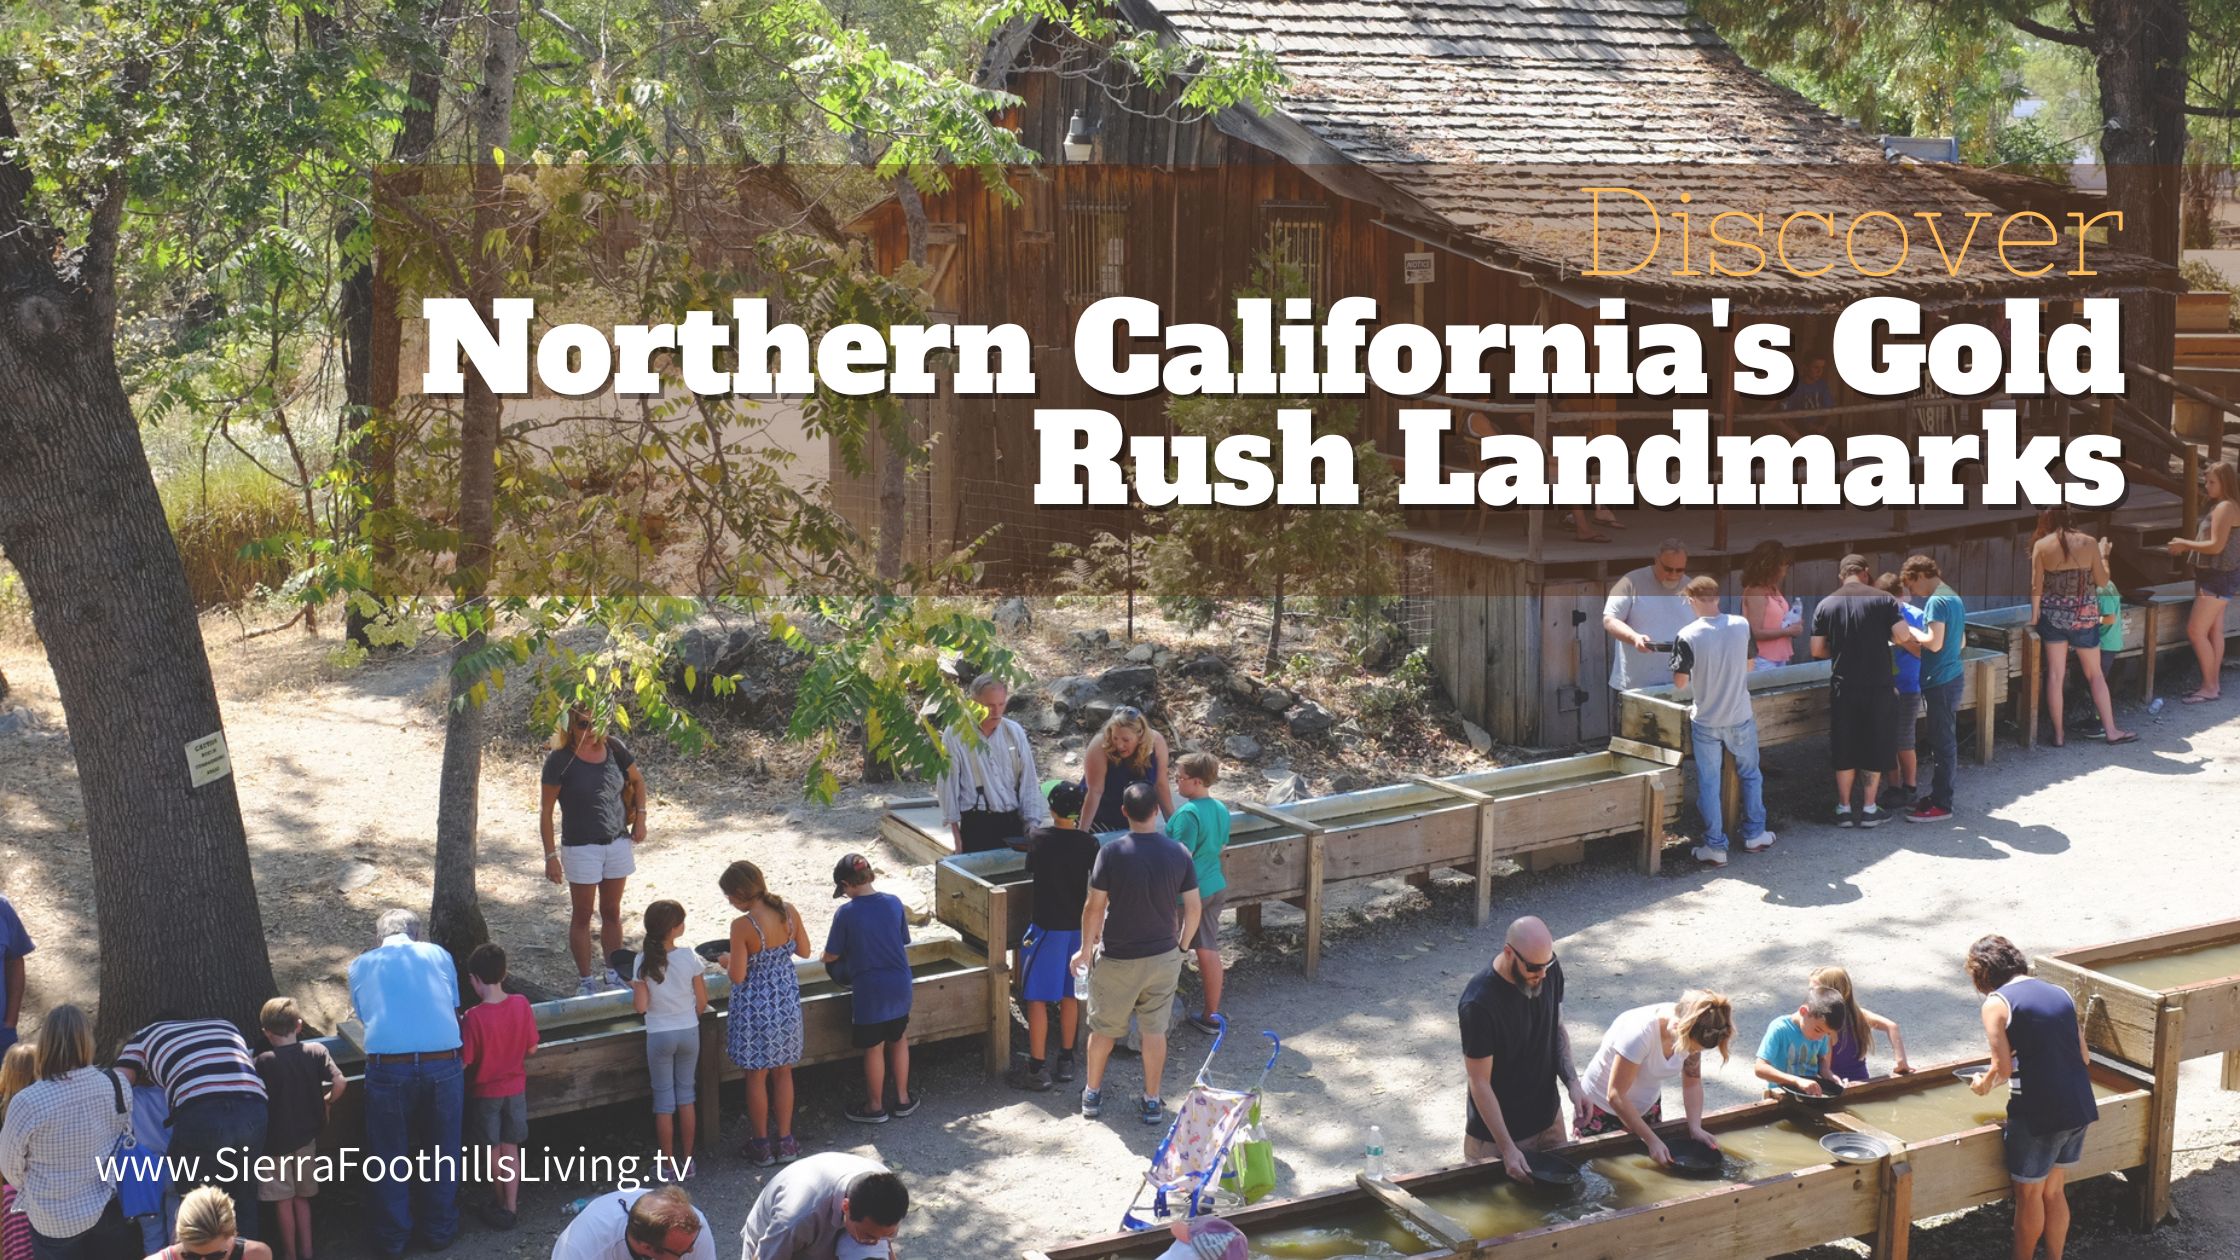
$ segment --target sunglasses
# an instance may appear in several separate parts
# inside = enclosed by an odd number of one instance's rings
[[[1667,566],[1658,561],[1654,566],[1655,570],[1658,574],[1676,577],[1684,575],[1685,571],[1685,565]]]
[[[1512,948],[1510,952],[1521,969],[1527,973],[1536,975],[1545,972],[1555,964],[1556,956],[1552,953],[1544,962],[1534,963],[1526,959],[1522,955]]]
[[[1113,711],[1113,716],[1119,719],[1133,722],[1142,720],[1144,715],[1140,709],[1132,706],[1120,706]]]

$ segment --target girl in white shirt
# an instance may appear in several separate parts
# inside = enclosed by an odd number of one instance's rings
[[[646,1054],[653,1090],[656,1133],[660,1154],[655,1180],[682,1180],[690,1175],[689,1157],[696,1140],[695,1086],[699,1046],[699,1019],[708,1002],[702,960],[695,951],[677,944],[685,922],[685,910],[678,901],[662,899],[646,908],[644,948],[636,964],[632,981],[634,1009],[646,1016]]]
[[[1614,1020],[1581,1080],[1590,1108],[1577,1121],[1576,1132],[1582,1138],[1623,1130],[1641,1138],[1651,1159],[1660,1166],[1672,1163],[1670,1152],[1651,1127],[1661,1122],[1661,1093],[1664,1081],[1681,1077],[1688,1136],[1716,1149],[1718,1143],[1703,1127],[1704,1099],[1701,1058],[1706,1051],[1717,1050],[1724,1064],[1734,1027],[1731,1003],[1724,995],[1691,989],[1677,1001],[1627,1010]]]

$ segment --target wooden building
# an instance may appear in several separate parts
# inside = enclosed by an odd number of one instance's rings
[[[1845,303],[1867,295],[1906,295],[1952,317],[1981,318],[1993,299],[2034,295],[2057,322],[2076,297],[2175,288],[2175,273],[2093,239],[2090,275],[2075,275],[2076,236],[2009,256],[2045,274],[2020,280],[1982,249],[1943,266],[1916,219],[1903,255],[1888,225],[1925,211],[1951,226],[1989,215],[1984,244],[2008,208],[1943,169],[1887,162],[1879,144],[1749,69],[1679,0],[1118,0],[1124,23],[1203,50],[1254,48],[1269,54],[1288,81],[1274,110],[1236,107],[1198,118],[1109,65],[1103,51],[1054,26],[1015,26],[990,45],[984,79],[1022,99],[1008,122],[1047,163],[1012,173],[1006,194],[962,173],[951,191],[926,197],[935,308],[949,319],[1024,325],[1036,346],[1038,398],[946,399],[930,422],[936,455],[917,486],[917,540],[931,551],[982,538],[991,584],[1031,587],[1056,543],[1157,526],[1142,512],[1036,509],[1037,408],[1079,406],[1113,411],[1133,435],[1169,432],[1165,399],[1092,396],[1072,371],[1074,320],[1091,300],[1122,293],[1157,301],[1167,322],[1233,323],[1233,297],[1266,255],[1285,262],[1318,300],[1374,297],[1382,319],[1431,324],[1595,322],[1605,297],[1698,326],[1723,359],[1731,332],[1711,328],[1711,299],[1731,299],[1735,322],[1778,316],[1810,347]],[[1937,555],[1977,606],[2027,599],[2029,512],[1966,507],[1941,511],[1624,512],[1630,530],[1608,542],[1580,541],[1558,513],[1414,510],[1394,540],[1428,622],[1431,656],[1462,711],[1505,741],[1547,747],[1610,734],[1601,604],[1608,585],[1671,534],[1687,540],[1695,568],[1733,583],[1743,552],[1766,537],[1796,550],[1793,595],[1832,590],[1835,557],[1859,549],[1890,565],[1914,550]],[[1469,432],[1616,432],[1630,441],[1669,428],[1673,406],[1707,406],[1724,433],[1772,424],[1768,408],[1739,403],[1717,362],[1709,394],[1693,400],[1533,399],[1363,396],[1352,403],[1365,434],[1396,455],[1399,406],[1450,406]],[[1804,277],[1772,265],[1748,278],[1708,277],[1665,236],[1690,211],[1695,235],[1722,209],[1762,215],[1769,226],[1796,210],[1868,227],[1849,236],[1855,264]],[[2176,524],[2180,447],[2164,420],[2021,400],[2025,428],[2067,432],[2094,425],[2123,433],[2138,476],[2127,511],[2140,531]],[[1781,423],[1809,430],[1917,434],[1972,426],[1978,402],[1926,397],[1856,406],[1839,393],[1827,405],[1783,414]],[[1630,275],[1594,277],[1598,235],[1606,272],[1653,244],[1646,216],[1597,223],[1587,187],[1633,188],[1659,205],[1664,254]],[[906,258],[903,215],[889,202],[859,221],[889,267]],[[2038,190],[2030,207],[2050,214],[2098,212],[2074,193]],[[870,487],[839,477],[840,498],[869,523]],[[1475,468],[1475,442],[1452,442],[1454,465]],[[1068,132],[1090,144],[1086,161],[1066,156]]]

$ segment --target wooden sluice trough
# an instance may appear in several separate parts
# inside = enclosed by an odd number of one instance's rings
[[[1825,740],[1828,727],[1831,663],[1823,660],[1751,672],[1747,678],[1761,748],[1808,740]],[[1675,696],[1674,688],[1668,685],[1621,692],[1618,722],[1621,736],[1643,744],[1690,753],[1688,701]],[[2008,681],[2004,654],[1988,648],[1964,646],[1960,712],[1977,712],[1976,747],[1978,760],[1987,764],[1993,755],[1993,726],[1989,712],[2006,698]],[[1735,787],[1731,763],[1725,772],[1730,800]]]
[[[2028,603],[1969,613],[1965,621],[1969,647],[1999,652],[2005,659],[2005,669],[2015,704],[2014,713],[2025,747],[2036,745],[2043,702],[2043,647],[2029,621]],[[2145,601],[2134,602],[2135,591],[2126,595],[2120,618],[2124,646],[2112,659],[2140,659],[2140,701],[2154,698],[2159,657],[2165,651],[2188,648],[2186,630],[2194,599],[2191,581],[2145,587]],[[2228,608],[2227,635],[2240,628],[2240,619]]]
[[[2168,1214],[2179,1066],[2188,1059],[2223,1054],[2222,1085],[2229,1090],[2240,1090],[2240,919],[2053,953],[2038,958],[2038,975],[2069,990],[2084,1016],[2087,1041],[2097,1050],[2146,1070],[2159,1085],[2155,1149],[2142,1190],[2141,1210],[2151,1222]]]
[[[633,1011],[631,993],[626,989],[533,1004],[541,1046],[527,1061],[527,1110],[534,1119],[652,1098],[642,1017]],[[915,1045],[969,1036],[987,1037],[990,1066],[1001,1065],[1009,1054],[1008,974],[1000,957],[993,968],[978,950],[947,932],[923,936],[908,947],[914,982],[909,1037]],[[816,960],[795,960],[804,1020],[803,1066],[859,1058],[851,1043],[850,995]],[[716,1085],[742,1076],[726,1055],[728,977],[710,967],[705,976],[713,1009],[702,1015],[697,1104],[701,1149],[711,1150],[721,1134]],[[362,1145],[365,1058],[362,1026],[352,1019],[335,1035],[323,1039],[351,1085],[330,1115],[321,1146]]]
[[[1321,952],[1324,891],[1333,883],[1398,876],[1424,879],[1441,867],[1472,873],[1476,887],[1476,921],[1482,925],[1490,915],[1495,861],[1539,856],[1575,860],[1586,840],[1641,831],[1642,868],[1656,870],[1664,824],[1677,812],[1677,756],[1618,740],[1606,751],[1440,778],[1418,777],[1411,781],[1271,807],[1232,802],[1232,838],[1224,853],[1228,901],[1247,930],[1257,932],[1263,903],[1281,900],[1305,913],[1305,970],[1316,975]],[[990,944],[992,957],[1017,944],[1031,916],[1030,879],[1020,853],[998,851],[942,858],[935,868],[935,915],[973,942]]]
[[[1584,1166],[1587,1184],[1571,1200],[1544,1201],[1508,1182],[1498,1162],[1460,1165],[1222,1213],[1251,1240],[1253,1256],[1268,1260],[1319,1260],[1323,1257],[1395,1254],[1430,1260],[1531,1256],[1626,1257],[1633,1260],[1767,1257],[1855,1237],[1872,1237],[1875,1257],[1900,1260],[1908,1254],[1912,1221],[2004,1199],[2011,1191],[2000,1134],[2005,1091],[1978,1099],[1952,1072],[1985,1062],[1976,1059],[1853,1087],[1841,1112],[1818,1117],[1783,1102],[1758,1102],[1712,1113],[1705,1121],[1729,1156],[1723,1177],[1693,1181],[1653,1167],[1630,1134],[1570,1144],[1556,1152]],[[2101,1118],[2090,1128],[2076,1179],[2139,1167],[2147,1160],[2158,1092],[2150,1080],[2118,1065],[2093,1065]],[[1172,1241],[1162,1231],[1108,1235],[1027,1253],[1027,1260],[1150,1260]],[[1836,1130],[1872,1133],[1891,1144],[1892,1154],[1875,1164],[1833,1164],[1817,1137]],[[1677,1136],[1677,1122],[1659,1130]]]

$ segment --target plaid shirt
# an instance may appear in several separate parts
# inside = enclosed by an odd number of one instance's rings
[[[0,1124],[0,1175],[18,1189],[17,1205],[40,1236],[67,1240],[96,1225],[114,1192],[97,1163],[111,1155],[130,1118],[116,1109],[118,1083],[100,1068],[78,1068],[58,1079],[34,1082],[8,1102],[4,1124]]]

